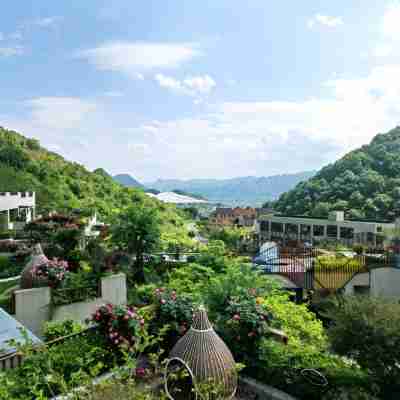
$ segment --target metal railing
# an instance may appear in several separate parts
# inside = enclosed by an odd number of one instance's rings
[[[84,301],[96,298],[101,296],[100,291],[99,285],[91,285],[89,286],[73,288],[53,289],[51,291],[51,297],[52,305],[57,306],[67,305],[72,303]]]

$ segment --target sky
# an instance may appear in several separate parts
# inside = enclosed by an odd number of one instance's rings
[[[0,17],[0,125],[40,140],[43,146],[91,169],[102,167],[111,174],[128,173],[142,181],[148,182],[156,179],[223,178],[252,175],[263,176],[317,169],[369,141],[378,133],[386,132],[400,123],[400,1],[352,0],[321,1],[211,0],[194,1],[188,0],[85,0],[51,1],[15,0],[3,3]]]

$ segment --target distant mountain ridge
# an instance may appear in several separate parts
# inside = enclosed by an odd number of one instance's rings
[[[118,174],[112,177],[117,182],[124,186],[129,187],[139,188],[144,189],[145,187],[144,185],[132,177],[131,175],[127,174]]]
[[[292,174],[285,174],[266,177],[256,177],[252,176],[227,179],[193,179],[189,180],[159,179],[154,182],[145,183],[146,187],[152,188],[162,192],[178,190],[202,196],[213,202],[217,202],[233,206],[239,205],[260,206],[267,200],[272,200],[276,199],[283,193],[293,188],[300,182],[308,179],[314,175],[315,171],[308,171]]]

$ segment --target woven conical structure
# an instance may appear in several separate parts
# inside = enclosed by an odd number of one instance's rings
[[[179,362],[188,369],[194,384],[211,383],[211,382],[217,386],[225,399],[231,399],[235,394],[237,386],[237,377],[235,361],[230,351],[221,338],[217,335],[208,319],[207,313],[204,307],[200,307],[195,313],[192,326],[188,332],[177,343],[172,350],[169,356],[169,364],[173,361]],[[173,399],[172,395],[169,393],[167,380],[168,368],[167,364],[166,377],[166,390],[169,397]]]
[[[21,289],[29,289],[40,286],[48,281],[43,278],[39,278],[34,276],[33,271],[36,267],[45,263],[48,262],[48,258],[44,254],[41,245],[37,243],[34,247],[29,261],[25,267],[21,275],[20,282]]]

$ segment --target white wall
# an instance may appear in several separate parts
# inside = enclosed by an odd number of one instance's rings
[[[383,297],[390,299],[400,299],[400,268],[385,267],[383,268],[378,268],[370,270],[370,278],[368,273],[361,273],[354,276],[352,280],[347,283],[344,288],[345,294],[350,295],[354,294],[354,286],[370,286],[370,296]]]
[[[369,274],[370,273],[366,272],[364,273],[360,273],[356,274],[345,286],[344,289],[346,295],[353,295],[354,293],[354,286],[369,286]]]
[[[16,311],[15,318],[36,335],[41,335],[44,322],[51,320],[55,320],[59,321],[67,319],[71,319],[79,321],[83,321],[89,317],[100,306],[107,303],[118,305],[126,304],[127,300],[127,295],[126,278],[125,274],[116,274],[101,279],[101,284],[102,296],[88,301],[80,302],[62,306],[55,307],[51,310],[51,291],[49,287],[20,290],[15,292],[15,306]]]
[[[378,268],[371,270],[371,294],[374,296],[381,296],[392,299],[400,298],[400,269],[387,267],[385,268]]]
[[[49,287],[45,287],[41,288],[37,288],[20,290],[15,291],[15,318],[23,325],[36,335],[40,335],[44,321],[48,321],[50,317],[50,308],[51,296]]]
[[[4,211],[18,208],[21,206],[31,207],[35,207],[35,193],[33,193],[32,197],[30,197],[27,192],[25,197],[20,196],[23,193],[19,193],[16,195],[11,195],[11,193],[7,192],[4,196],[0,196],[0,211]]]

